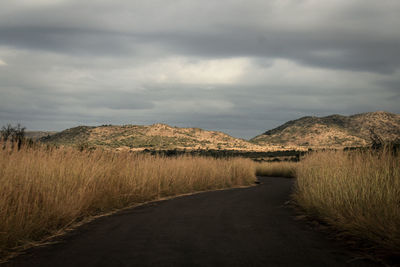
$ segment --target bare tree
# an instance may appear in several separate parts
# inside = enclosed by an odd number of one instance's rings
[[[25,127],[22,127],[19,123],[18,125],[14,127],[10,124],[6,125],[8,126],[3,126],[0,132],[1,132],[1,138],[4,143],[3,145],[3,149],[9,140],[12,144],[13,147],[16,142],[19,151],[22,145],[25,140]]]
[[[11,124],[7,124],[7,126],[3,126],[1,130],[1,137],[4,142],[8,141],[8,140],[12,135],[14,130]]]

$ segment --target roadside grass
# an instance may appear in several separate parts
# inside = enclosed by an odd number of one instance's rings
[[[286,162],[254,163],[250,160],[241,158],[221,159],[191,156],[166,157],[132,153],[97,150],[92,151],[63,148],[59,149],[45,146],[23,147],[20,151],[0,142],[0,258],[6,256],[17,248],[24,247],[58,233],[88,218],[133,205],[172,196],[201,191],[249,185],[255,182],[255,176],[297,177],[293,197],[297,204],[310,216],[324,222],[340,231],[343,235],[369,241],[377,252],[383,255],[400,255],[400,156],[387,149],[380,151],[356,151],[350,152],[336,151],[314,152],[304,157],[301,162]]]
[[[380,151],[369,150],[348,152],[342,151],[333,151],[315,152],[308,154],[299,162],[278,162],[256,163],[256,176],[283,177],[296,177],[295,188],[293,195],[296,204],[305,212],[307,216],[325,223],[337,230],[342,237],[349,236],[358,240],[368,241],[367,249],[374,253],[378,253],[382,258],[391,257],[400,257],[400,154],[396,154],[388,148]]]
[[[171,196],[194,192],[250,185],[255,182],[254,164],[251,160],[242,158],[220,159],[190,156],[182,156],[170,158],[124,152],[115,152],[99,150],[89,151],[81,151],[71,148],[47,148],[43,146],[23,147],[20,151],[7,146],[2,150],[4,144],[0,143],[0,258],[6,256],[14,250],[44,239],[88,218],[132,205]]]
[[[262,163],[256,163],[256,175],[259,176],[279,177],[283,177],[292,178],[296,176],[296,170],[298,163],[296,162],[264,162]]]
[[[298,166],[296,172],[296,187],[293,197],[300,207],[309,215],[320,220],[337,229],[345,236],[351,236],[369,241],[374,252],[386,256],[400,256],[400,154],[395,155],[391,150],[386,149],[381,151],[346,152],[340,151],[316,152],[305,157]]]

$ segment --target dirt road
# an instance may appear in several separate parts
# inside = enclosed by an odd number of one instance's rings
[[[294,180],[282,178],[260,178],[261,184],[254,187],[203,193],[150,204],[96,220],[63,237],[60,243],[30,250],[26,255],[18,257],[5,266],[190,266],[366,266],[377,266],[372,263],[352,257],[346,253],[346,249],[336,242],[325,237],[323,233],[313,230],[304,222],[295,220],[293,209],[284,204],[288,199]]]

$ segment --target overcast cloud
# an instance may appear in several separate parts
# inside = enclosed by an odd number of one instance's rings
[[[206,1],[184,0],[85,1],[73,0],[13,0],[2,3],[0,11],[0,124],[21,123],[31,130],[60,130],[79,125],[122,124],[150,124],[160,122],[182,127],[195,127],[224,131],[236,137],[250,138],[289,120],[309,115],[323,116],[335,113],[346,115],[379,110],[400,113],[400,1],[396,0],[269,0],[232,0]]]

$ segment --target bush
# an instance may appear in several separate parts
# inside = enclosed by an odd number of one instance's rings
[[[22,127],[19,123],[18,125],[14,127],[10,124],[6,125],[8,126],[3,126],[0,132],[1,132],[1,138],[4,144],[5,144],[10,141],[13,145],[16,144],[19,150],[25,141],[25,127]]]

